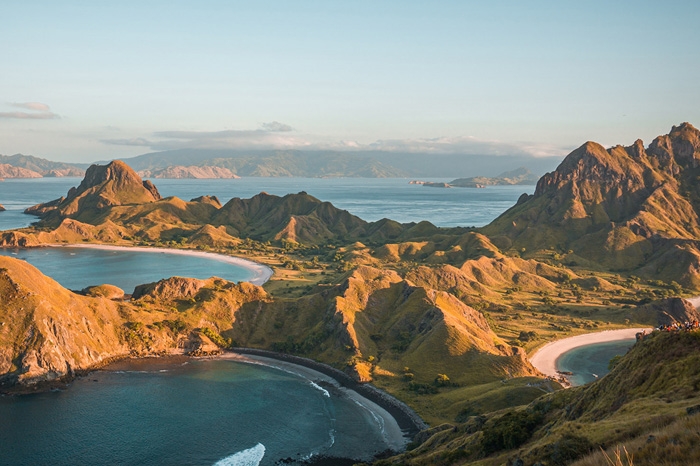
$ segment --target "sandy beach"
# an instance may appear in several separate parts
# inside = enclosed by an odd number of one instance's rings
[[[214,253],[200,251],[177,249],[147,247],[127,246],[120,246],[97,244],[67,244],[53,245],[45,245],[51,247],[73,247],[91,249],[97,249],[119,251],[133,251],[135,250],[147,253],[163,253],[206,258],[231,264],[251,271],[255,275],[248,282],[257,285],[262,285],[270,279],[273,273],[271,268],[262,264],[246,259]]]
[[[637,333],[644,331],[650,332],[652,328],[633,328],[629,329],[611,330],[580,335],[563,339],[548,343],[537,351],[529,358],[532,365],[545,375],[554,377],[558,377],[556,362],[559,357],[566,352],[575,348],[592,344],[616,341],[634,338]]]

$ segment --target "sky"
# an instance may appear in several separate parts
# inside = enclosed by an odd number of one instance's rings
[[[700,127],[700,2],[694,1],[439,1],[214,1],[0,1],[0,154],[29,154],[54,160],[81,162],[129,157],[160,150],[186,148],[381,150],[413,152],[497,155],[524,154],[562,156],[589,139],[607,145],[630,144],[639,137],[647,143],[685,120]]]

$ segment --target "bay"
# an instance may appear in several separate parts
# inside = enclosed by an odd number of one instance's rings
[[[135,361],[116,371],[99,371],[77,380],[66,390],[15,397],[0,397],[0,465],[68,465],[81,464],[104,465],[210,465],[226,458],[258,458],[264,452],[260,465],[272,465],[278,460],[290,457],[297,460],[317,455],[367,459],[390,446],[385,434],[387,426],[368,409],[358,407],[357,402],[339,388],[322,388],[303,374],[261,365],[254,365],[228,360],[195,360],[177,364],[156,360]]]
[[[436,188],[408,184],[409,179],[383,178],[374,179],[362,178],[260,178],[197,180],[152,179],[163,197],[174,196],[188,200],[204,195],[215,195],[224,203],[234,197],[249,198],[263,191],[278,196],[304,191],[322,201],[326,201],[367,221],[374,221],[387,218],[403,223],[427,221],[442,227],[467,226],[484,226],[516,203],[521,194],[534,192],[534,186],[489,186],[483,189],[469,188]],[[21,213],[28,207],[64,196],[71,187],[79,185],[81,178],[40,178],[36,179],[10,179],[0,182],[0,201],[8,210],[0,213],[0,230],[25,227],[38,219]],[[448,179],[427,179],[426,181],[444,182]]]
[[[573,386],[579,386],[592,382],[605,375],[609,372],[608,365],[610,360],[614,357],[620,355],[624,355],[635,343],[636,339],[627,339],[609,342],[587,345],[575,348],[562,354],[556,361],[557,370],[564,372],[570,372],[574,374],[567,377]]]
[[[79,290],[93,285],[112,284],[131,294],[137,285],[149,283],[174,276],[205,279],[215,276],[234,282],[249,281],[256,274],[246,268],[218,260],[216,255],[196,256],[148,250],[144,248],[115,250],[72,247],[45,247],[43,248],[17,249],[0,248],[0,255],[9,256],[27,261],[68,289]]]

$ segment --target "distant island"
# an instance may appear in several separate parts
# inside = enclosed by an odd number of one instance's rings
[[[410,181],[409,184],[422,185],[427,187],[448,188],[455,187],[478,188],[485,188],[486,186],[509,185],[535,185],[539,178],[535,175],[526,167],[521,167],[515,170],[504,172],[493,178],[482,176],[467,178],[461,178],[448,182],[433,182],[417,180]]]

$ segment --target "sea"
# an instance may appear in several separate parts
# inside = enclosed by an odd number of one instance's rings
[[[119,364],[115,370],[100,370],[75,380],[66,389],[28,395],[0,397],[0,465],[198,465],[239,466],[294,464],[323,456],[366,460],[388,448],[386,421],[344,391],[289,368],[246,363],[222,359],[200,359],[172,362],[153,359]]]
[[[578,347],[564,353],[556,360],[555,364],[558,370],[564,372],[570,372],[574,375],[566,376],[573,386],[580,386],[594,381],[605,375],[609,372],[608,366],[611,359],[619,355],[624,355],[634,344],[636,340],[633,338],[603,343],[599,343]]]
[[[303,191],[323,201],[327,201],[367,221],[375,221],[387,218],[403,223],[418,222],[426,220],[440,227],[471,226],[484,226],[516,203],[517,199],[524,193],[532,194],[536,186],[490,186],[483,188],[439,188],[410,184],[408,179],[384,178],[371,179],[363,178],[242,178],[238,179],[191,180],[156,179],[152,180],[163,197],[176,196],[186,201],[204,195],[217,196],[222,204],[235,197],[249,198],[261,192],[282,196]],[[35,217],[23,214],[25,208],[64,196],[70,188],[79,185],[81,178],[38,178],[34,179],[10,179],[0,182],[0,202],[7,210],[0,213],[0,230],[25,227],[36,221]],[[424,181],[446,182],[450,180],[430,178]]]
[[[234,282],[249,281],[255,274],[246,268],[218,260],[216,254],[209,254],[201,257],[155,251],[149,251],[145,248],[115,250],[72,247],[47,247],[26,249],[0,248],[0,254],[24,260],[38,268],[46,275],[52,277],[64,287],[73,290],[80,290],[95,285],[108,284],[115,285],[130,295],[137,285],[155,282],[165,278],[176,276],[204,279],[214,276]]]

